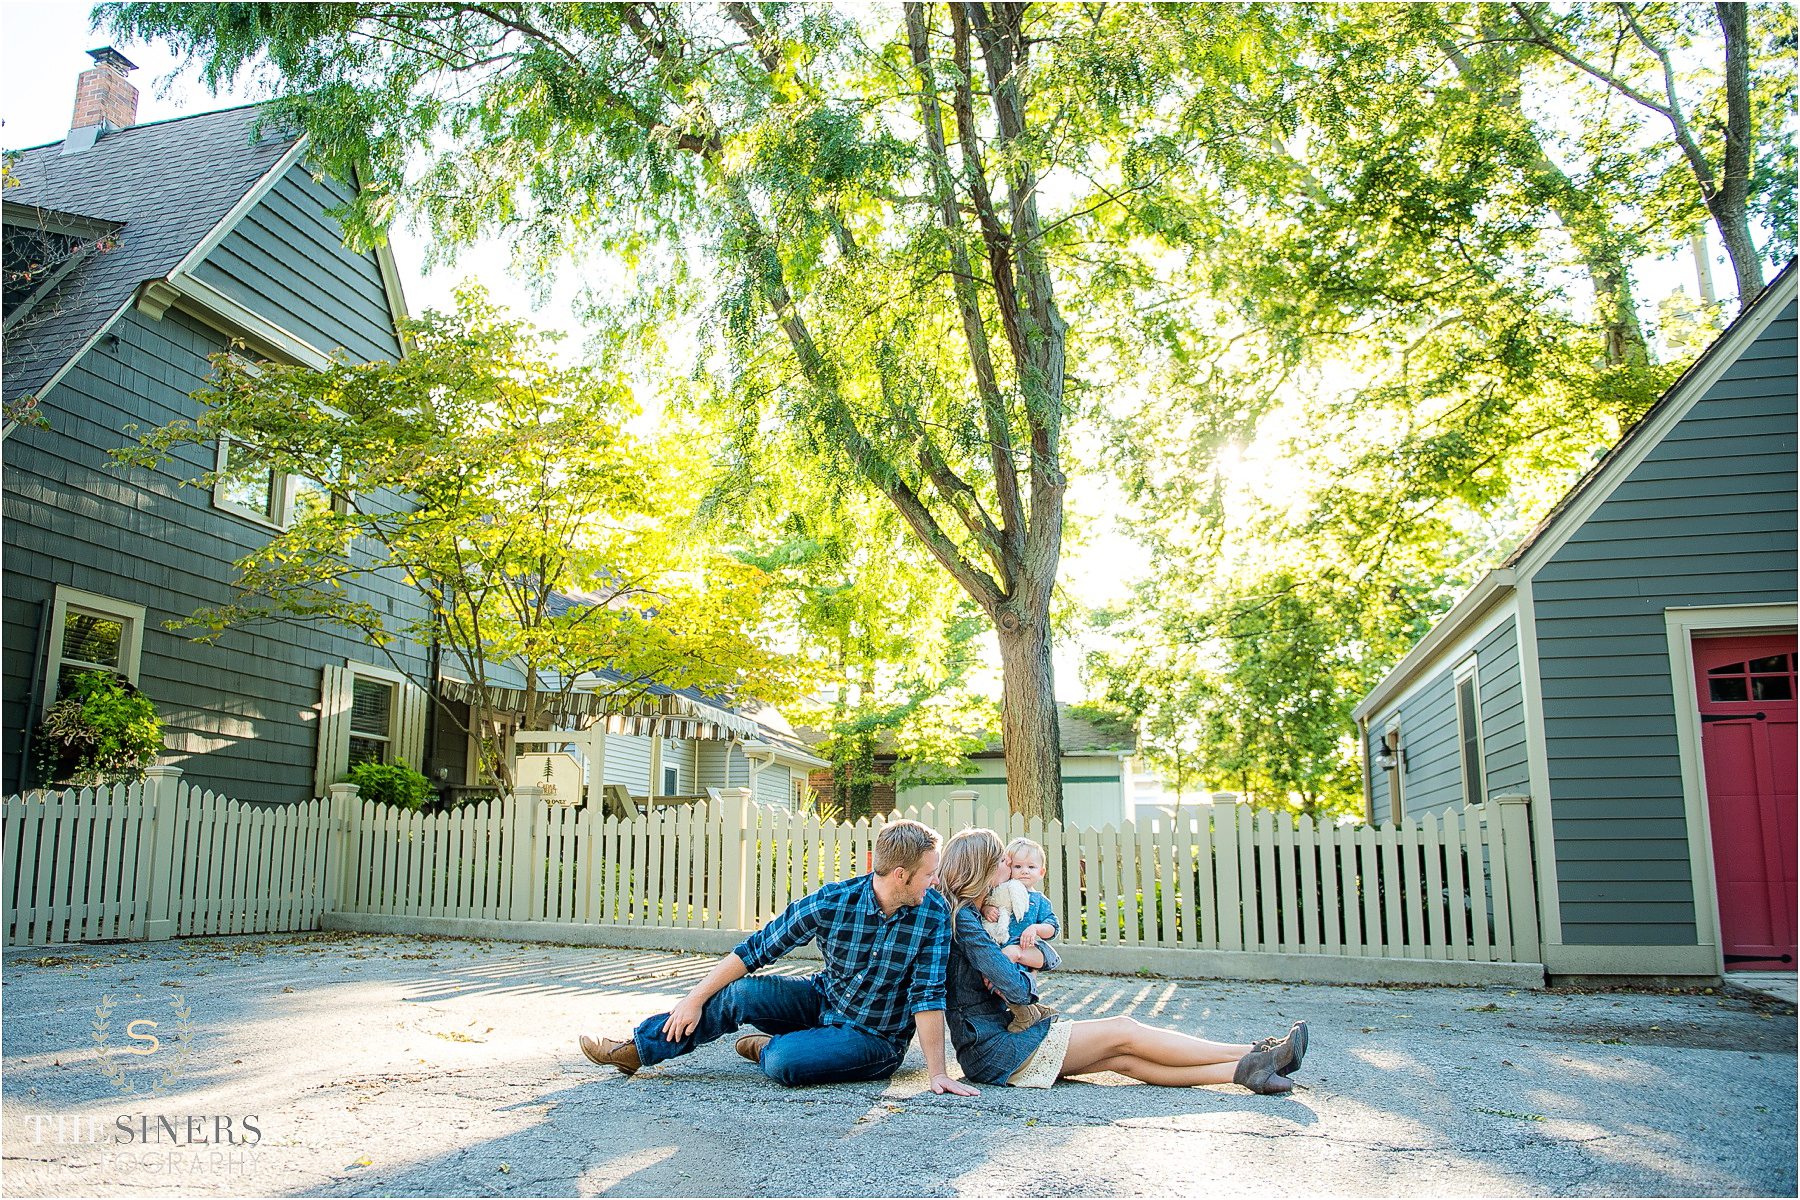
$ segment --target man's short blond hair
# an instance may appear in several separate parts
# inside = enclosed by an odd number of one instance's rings
[[[873,851],[873,870],[876,875],[883,876],[896,869],[914,870],[926,852],[939,848],[941,838],[937,831],[919,822],[910,820],[899,820],[886,825],[876,839]]]

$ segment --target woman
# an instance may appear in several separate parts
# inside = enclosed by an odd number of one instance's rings
[[[1305,1022],[1296,1022],[1286,1037],[1249,1044],[1221,1044],[1141,1024],[1127,1017],[1067,1022],[1046,1020],[1019,1033],[1007,1033],[1008,1003],[1023,1004],[1037,1000],[1032,977],[1007,958],[982,927],[979,908],[984,896],[1007,875],[1003,844],[992,829],[968,829],[954,836],[943,849],[938,885],[952,908],[954,933],[947,982],[947,1024],[964,1076],[977,1083],[1048,1087],[1059,1077],[1109,1070],[1162,1087],[1238,1083],[1264,1095],[1292,1090],[1288,1076],[1302,1063],[1307,1037]]]

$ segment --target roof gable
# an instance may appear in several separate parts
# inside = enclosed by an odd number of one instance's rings
[[[20,323],[7,339],[4,362],[4,397],[41,396],[67,366],[126,308],[141,282],[165,277],[278,165],[299,139],[294,134],[265,132],[258,138],[256,126],[265,113],[256,105],[109,131],[89,149],[65,155],[60,142],[19,152],[10,169],[19,186],[7,189],[8,204],[76,214],[119,225],[116,248],[90,256],[61,283],[50,307]]]

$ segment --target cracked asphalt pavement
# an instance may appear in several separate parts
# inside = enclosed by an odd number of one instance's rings
[[[4,995],[1,1188],[7,1196],[294,1195],[952,1196],[957,1195],[1796,1195],[1795,1008],[1742,992],[1597,992],[1319,986],[1064,974],[1046,977],[1046,998],[1072,1019],[1121,1014],[1225,1041],[1247,1041],[1307,1019],[1313,1046],[1290,1097],[1258,1097],[1235,1087],[1165,1090],[1104,1073],[1039,1091],[986,1087],[973,1099],[931,1095],[916,1045],[890,1082],[782,1090],[733,1053],[729,1038],[634,1079],[587,1063],[574,1041],[580,1029],[615,1034],[675,1001],[714,961],[710,956],[465,940],[325,933],[5,950],[0,985]]]

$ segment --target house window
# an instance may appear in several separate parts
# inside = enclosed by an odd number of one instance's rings
[[[1473,658],[1458,669],[1456,676],[1456,702],[1464,796],[1466,803],[1477,806],[1485,801],[1484,773],[1478,683],[1478,665]]]
[[[1722,665],[1707,670],[1708,701],[1715,703],[1778,701],[1794,700],[1795,695],[1792,656],[1780,654]]]
[[[228,436],[218,441],[215,465],[214,506],[281,529],[287,528],[313,507],[331,507],[341,512],[347,507],[310,479],[269,469],[251,474],[233,474],[228,469],[234,443]],[[241,367],[253,375],[258,373],[254,365],[238,360]]]
[[[662,782],[661,795],[672,796],[680,794],[679,789],[679,771],[677,767],[665,766],[662,770]]]
[[[281,525],[283,515],[282,490],[283,478],[271,469],[252,476],[233,476],[226,474],[233,444],[229,439],[220,438],[215,467],[219,477],[214,489],[215,506],[271,524]]]
[[[67,692],[77,674],[95,671],[118,673],[134,683],[137,679],[145,608],[60,586],[54,595],[43,703],[46,708]]]
[[[311,479],[269,470],[246,476],[229,474],[227,469],[232,447],[231,439],[220,439],[215,468],[214,506],[283,530],[315,507],[330,507],[342,513],[347,507]]]
[[[365,762],[383,763],[391,760],[393,716],[395,704],[395,685],[391,682],[358,676],[353,681],[350,721],[349,764],[353,766]]]

